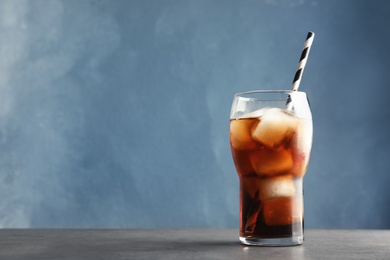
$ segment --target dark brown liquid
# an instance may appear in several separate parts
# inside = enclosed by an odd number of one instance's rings
[[[295,198],[282,198],[271,200],[268,202],[262,202],[258,195],[262,191],[258,190],[253,194],[249,194],[246,183],[250,182],[253,183],[253,178],[249,177],[240,179],[240,236],[247,238],[279,238],[303,235],[303,205],[299,202],[297,203]],[[290,219],[293,214],[298,215],[296,219]],[[273,207],[277,205],[276,212],[269,208]],[[270,202],[270,206],[266,204]],[[259,179],[259,177],[253,177]]]
[[[282,138],[278,135],[274,139],[278,141],[273,142],[272,136],[262,143],[252,136],[253,130],[262,118],[247,118],[231,120],[231,131],[237,131],[230,135],[232,155],[240,180],[240,236],[246,238],[282,238],[303,235],[303,205],[302,182],[308,163],[311,145],[304,145],[304,138],[311,140],[311,136],[304,131],[311,121],[297,119],[297,127],[285,133]],[[300,128],[301,124],[305,127]]]

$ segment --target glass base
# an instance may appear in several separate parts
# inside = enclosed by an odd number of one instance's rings
[[[250,238],[240,237],[240,239],[241,243],[245,245],[262,246],[293,246],[300,245],[302,244],[304,239],[303,235],[299,236],[296,236],[284,238]]]

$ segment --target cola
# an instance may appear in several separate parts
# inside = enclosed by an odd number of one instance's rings
[[[252,112],[234,116],[230,121],[230,143],[233,159],[240,181],[240,240],[248,244],[269,239],[280,239],[294,237],[303,237],[304,210],[303,199],[303,179],[309,163],[312,140],[312,122],[311,118],[297,116],[294,112],[283,108],[271,107],[265,107]]]

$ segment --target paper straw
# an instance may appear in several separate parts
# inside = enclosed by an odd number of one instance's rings
[[[297,70],[295,74],[295,75],[292,86],[292,91],[297,91],[301,80],[304,69],[308,58],[311,47],[315,34],[312,32],[308,32],[308,33],[300,59]]]
[[[295,75],[291,89],[293,92],[298,90],[299,86],[302,76],[308,57],[314,37],[315,34],[313,32],[309,32],[306,39],[302,53],[300,59],[297,70],[295,74]],[[286,109],[287,111],[291,111],[293,106],[292,93],[288,96],[288,98],[286,104]]]

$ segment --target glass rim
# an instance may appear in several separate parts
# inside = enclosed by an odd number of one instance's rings
[[[294,93],[301,93],[305,94],[307,93],[302,91],[286,90],[250,90],[252,91],[247,91],[239,92],[235,94],[234,93],[234,97],[242,97],[246,95],[260,93],[258,94],[265,93],[285,94]]]

